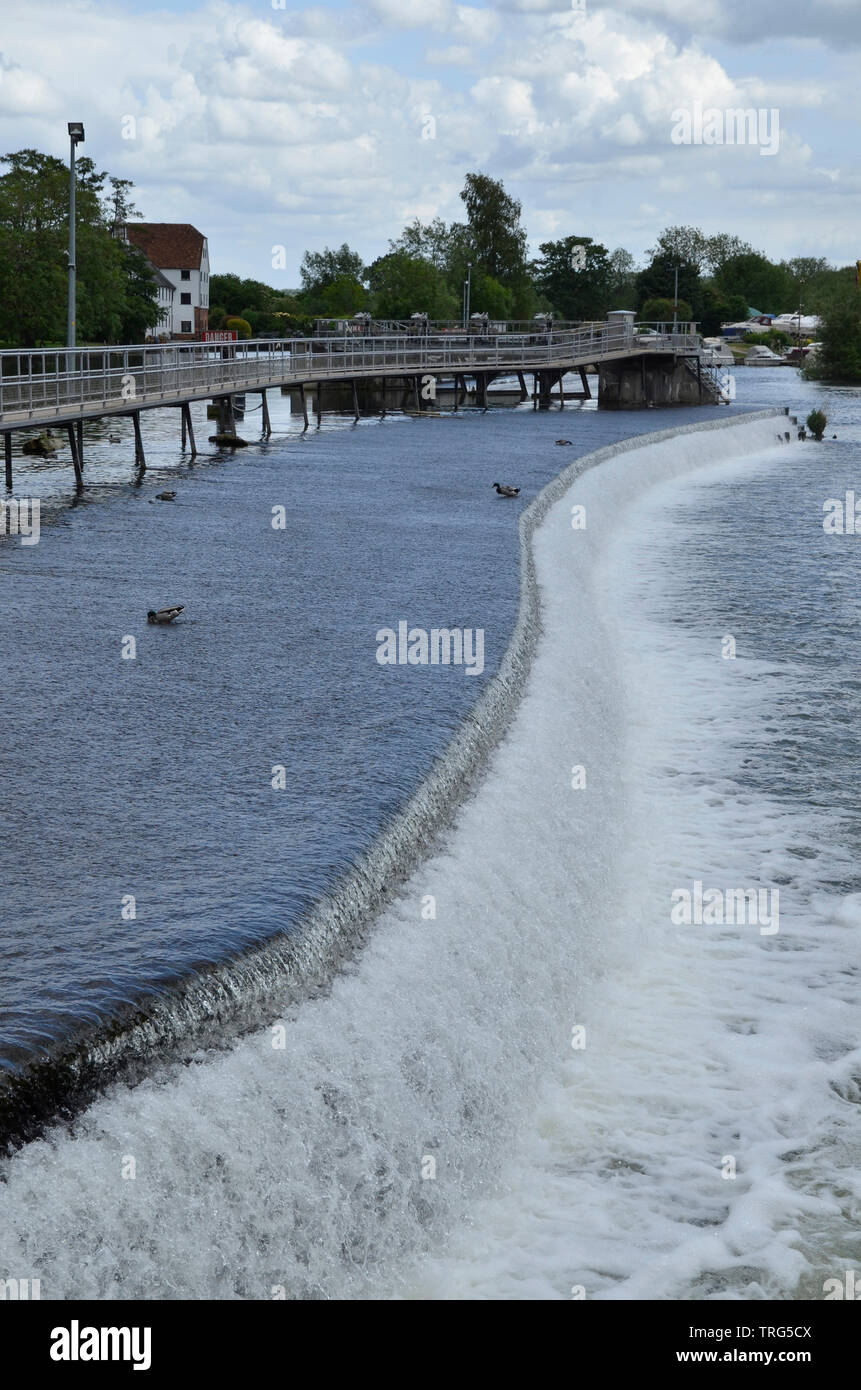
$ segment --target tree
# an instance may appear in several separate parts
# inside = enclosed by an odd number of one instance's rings
[[[511,317],[513,302],[513,292],[505,287],[493,277],[480,272],[473,274],[470,301],[470,313],[487,313],[492,320],[501,321]]]
[[[637,275],[638,302],[642,306],[650,299],[666,299],[673,301],[675,297],[675,275],[678,268],[678,293],[690,308],[692,317],[698,321],[702,304],[702,295],[699,271],[695,262],[678,259],[665,252],[654,256],[649,265]],[[639,314],[644,317],[643,308]]]
[[[608,269],[609,289],[608,310],[619,309],[630,309],[637,301],[636,268],[634,257],[624,248],[618,247],[608,256]]]
[[[335,317],[354,314],[365,309],[367,298],[367,294],[362,284],[357,280],[345,274],[339,276],[323,288],[320,297],[323,317]]]
[[[228,313],[244,316],[244,308],[250,308],[256,313],[264,313],[270,310],[275,294],[274,290],[264,283],[253,279],[244,279],[232,273],[214,275],[210,276],[210,302],[223,305]]]
[[[608,253],[605,247],[584,236],[569,236],[560,240],[539,244],[540,258],[531,267],[536,285],[551,303],[555,311],[567,320],[596,320],[605,318],[610,303],[612,273]]]
[[[700,331],[706,336],[719,336],[723,324],[743,321],[747,319],[747,303],[742,295],[724,294],[712,285],[706,285],[703,291],[699,317]]]
[[[505,285],[522,279],[525,273],[527,234],[520,224],[521,204],[506,192],[501,181],[495,180],[484,174],[467,174],[461,196],[467,211],[467,228],[475,266],[485,274]]]
[[[301,264],[300,273],[303,290],[318,295],[339,280],[347,280],[360,283],[364,277],[364,267],[361,257],[345,243],[336,250],[331,250],[327,247],[321,252],[306,251]]]
[[[824,309],[820,331],[820,348],[805,360],[804,375],[810,379],[847,384],[861,383],[861,290],[848,277]]]
[[[448,272],[451,262],[453,234],[442,218],[436,218],[426,225],[417,218],[405,228],[398,239],[389,242],[390,253],[402,252],[414,259],[419,259],[429,262],[439,272]]]
[[[374,311],[377,318],[405,319],[415,312],[426,312],[431,319],[456,318],[461,307],[448,288],[444,275],[429,261],[400,250],[390,252],[373,262],[367,272],[369,286],[374,297]]]
[[[641,321],[648,323],[660,323],[671,324],[675,315],[679,323],[690,322],[693,316],[691,306],[681,298],[675,306],[673,299],[659,298],[647,300],[643,305],[640,314]]]
[[[745,298],[747,306],[758,308],[761,312],[776,313],[791,309],[794,295],[791,278],[785,268],[775,264],[759,253],[750,252],[730,257],[715,274],[714,281],[716,288],[726,294],[739,294]]]
[[[27,347],[66,340],[68,205],[68,167],[60,160],[29,148],[1,158],[7,170],[0,178],[0,338]],[[115,233],[119,222],[134,214],[128,180],[110,179],[111,195],[105,195],[106,173],[97,171],[91,159],[81,156],[76,162],[76,189],[77,337],[80,342],[140,339],[159,319],[156,284],[144,258]]]
[[[677,226],[665,229],[659,237],[656,246],[647,253],[652,260],[668,260],[673,263],[685,262],[695,267],[698,273],[702,272],[709,260],[708,240],[700,228],[689,226]]]

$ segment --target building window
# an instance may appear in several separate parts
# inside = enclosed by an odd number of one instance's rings
[[[192,333],[192,325],[191,321],[187,321],[183,320],[181,323],[181,333]]]
[[[190,270],[181,270],[181,279],[184,281],[189,281],[191,274]]]
[[[191,292],[183,292],[181,295],[181,304],[186,305],[191,305]]]

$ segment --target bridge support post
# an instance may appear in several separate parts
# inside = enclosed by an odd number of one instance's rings
[[[523,372],[518,371],[517,376],[521,392],[520,399],[522,402],[528,399],[528,393]]]
[[[7,489],[11,490],[13,486],[12,465],[12,436],[10,431],[5,431],[4,437],[5,484]]]
[[[300,383],[298,387],[298,392],[301,404],[304,422],[304,427],[303,434],[309,427],[309,422],[305,387],[304,383]]]
[[[82,470],[84,461],[83,442],[83,420],[76,421],[76,431],[78,459]]]
[[[315,403],[317,422],[317,428],[321,429],[323,415],[322,394],[322,379],[316,383]]]
[[[261,394],[262,418],[263,432],[266,438],[270,437],[272,432],[266,390],[262,390]]]
[[[583,390],[582,399],[591,399],[591,392],[588,381],[585,368],[581,366],[579,369],[579,373]]]
[[[415,376],[412,378],[413,388],[413,393],[415,409],[416,413],[420,413],[422,408],[421,405],[419,391],[419,377]]]
[[[142,472],[146,467],[145,455],[140,424],[140,411],[133,411],[132,416],[134,433],[135,449],[135,461],[136,465]]]
[[[360,415],[356,381],[354,377],[351,382],[352,390],[352,396],[355,421],[358,421]]]
[[[564,410],[564,391],[563,382],[564,372],[560,371],[558,381],[560,406],[560,410]]]
[[[191,417],[190,405],[186,403],[181,407],[182,425],[182,450],[185,451],[187,440],[190,445],[190,450],[193,458],[197,455],[196,446]]]
[[[66,427],[72,459],[76,485],[76,490],[80,491],[83,485],[83,481],[81,463],[79,452],[79,446],[78,437],[75,425],[70,423]]]
[[[533,374],[533,409],[534,411],[538,409],[539,386],[539,375],[536,370]]]

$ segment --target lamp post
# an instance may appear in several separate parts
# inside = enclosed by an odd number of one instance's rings
[[[674,334],[677,330],[678,298],[678,280],[679,268],[678,265],[675,269],[674,305],[673,330]]]
[[[76,179],[75,165],[76,145],[83,142],[85,137],[83,122],[68,122],[68,130],[70,141],[69,227],[68,274],[67,347],[74,348],[76,344],[76,267],[75,263],[76,249],[75,233],[76,227],[75,205]]]
[[[471,276],[472,262],[467,263],[467,278],[464,284],[464,328],[468,330],[469,322],[470,298],[471,288]]]

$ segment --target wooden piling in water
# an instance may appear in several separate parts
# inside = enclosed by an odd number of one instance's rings
[[[560,409],[564,409],[564,394],[563,379],[564,373],[560,372],[558,382],[560,406]]]
[[[298,387],[298,392],[301,403],[304,422],[304,428],[303,432],[309,428],[309,423],[305,387],[304,383],[300,383]]]
[[[261,394],[262,416],[263,432],[266,438],[270,437],[272,432],[266,390],[262,390]]]
[[[83,486],[83,482],[81,462],[79,451],[79,443],[75,424],[71,423],[66,426],[76,483],[76,490],[80,490]]]
[[[182,446],[185,451],[186,439],[190,445],[190,450],[192,457],[196,457],[197,453],[189,403],[185,403],[181,408],[182,414]]]
[[[521,402],[528,400],[528,394],[524,373],[518,370],[517,375],[521,393],[520,398]]]
[[[317,428],[320,429],[322,424],[323,407],[322,406],[322,381],[318,381],[316,387],[315,400],[317,423]]]
[[[83,440],[83,421],[79,419],[76,423],[77,450],[79,463],[82,471],[84,463]]]
[[[135,462],[137,467],[142,471],[146,469],[146,463],[140,423],[140,411],[133,411],[131,415],[133,423],[135,447]]]
[[[11,490],[13,486],[12,463],[12,437],[10,431],[5,431],[4,436],[5,483],[7,489]]]

